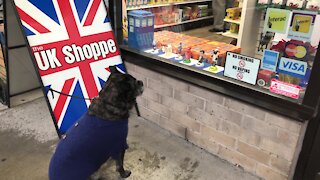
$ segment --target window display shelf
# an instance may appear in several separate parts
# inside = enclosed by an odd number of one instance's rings
[[[224,19],[225,22],[233,23],[238,24],[240,24],[241,20],[240,22],[240,19],[235,20],[229,19]]]
[[[213,18],[213,16],[205,16],[207,17],[195,18],[197,19],[188,20],[176,23],[165,24],[161,25],[155,25],[155,27],[153,28],[157,29],[161,28],[166,27],[177,25],[188,23],[197,21],[202,20]]]
[[[229,31],[226,31],[228,32],[222,33],[222,35],[233,38],[238,39],[239,35],[237,33],[233,33]]]
[[[186,4],[195,3],[207,2],[211,2],[213,0],[192,0],[190,1],[178,2],[170,3],[160,4],[144,5],[139,6],[135,7],[127,7],[127,11],[132,10],[145,9],[149,8],[160,7],[174,5]]]

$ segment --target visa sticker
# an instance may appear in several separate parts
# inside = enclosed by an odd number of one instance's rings
[[[280,60],[278,68],[278,72],[281,73],[289,75],[300,78],[304,78],[305,75],[307,70],[307,62],[295,60],[287,58],[282,57]]]

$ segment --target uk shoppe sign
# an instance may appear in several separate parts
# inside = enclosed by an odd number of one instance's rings
[[[86,112],[91,101],[84,98],[94,98],[103,86],[110,74],[108,66],[117,66],[120,71],[125,71],[115,40],[103,0],[15,0],[16,9],[20,17],[23,29],[29,43],[40,76],[49,102],[59,131],[62,134],[81,116]],[[73,98],[62,94],[66,94],[79,98]]]

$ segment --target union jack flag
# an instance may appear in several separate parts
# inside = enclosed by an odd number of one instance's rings
[[[105,57],[99,56],[99,59],[90,58],[72,63],[68,63],[65,59],[65,55],[62,51],[63,47],[72,45],[73,44],[79,47],[83,47],[87,44],[114,39],[114,37],[103,0],[15,0],[15,4],[28,40],[34,54],[54,49],[51,54],[56,56],[58,62],[58,66],[52,66],[46,69],[39,68],[38,70],[47,93],[46,94],[52,108],[56,123],[61,134],[65,133],[70,126],[81,116],[86,112],[91,102],[90,100],[72,98],[67,96],[56,93],[52,93],[48,91],[50,88],[70,95],[86,98],[92,98],[96,96],[108,78],[110,74],[109,66],[117,66],[118,70],[125,72],[125,69],[117,48],[115,52],[109,52]],[[43,58],[41,63],[45,64]],[[38,60],[37,62],[38,67],[40,67]],[[47,54],[48,59],[50,54]]]

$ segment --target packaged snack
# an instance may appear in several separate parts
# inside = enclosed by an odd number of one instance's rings
[[[132,0],[132,5],[133,7],[137,5],[137,0]]]
[[[187,6],[183,8],[182,19],[183,21],[188,20],[190,20],[192,11],[192,8],[188,6]]]
[[[204,17],[208,16],[208,5],[199,5],[198,8],[199,6],[199,10],[198,17]]]
[[[191,14],[190,19],[195,19],[199,17],[199,6],[198,5],[194,5],[192,6],[192,10]]]
[[[233,23],[231,23],[230,28],[230,32],[233,33],[238,33],[239,31],[239,24]]]
[[[229,19],[236,20],[240,18],[242,8],[241,8],[235,7],[237,8],[229,8],[226,10],[227,14],[226,18]]]
[[[275,73],[271,71],[262,69],[263,70],[259,70],[257,80],[257,85],[261,86],[259,87],[269,86],[272,78],[275,76]]]

